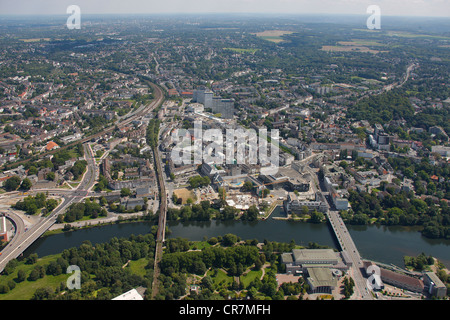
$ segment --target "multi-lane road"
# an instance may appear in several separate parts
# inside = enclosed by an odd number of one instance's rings
[[[361,270],[363,267],[363,263],[357,248],[353,241],[351,236],[348,231],[348,230],[339,213],[339,211],[333,210],[328,210],[327,215],[328,219],[334,231],[336,237],[343,251],[345,250],[350,258],[352,262],[352,266],[349,271],[349,272],[355,283],[355,299],[372,300],[373,297],[369,290],[367,286],[367,281],[362,274]]]
[[[89,145],[84,144],[85,158],[88,164],[87,169],[77,189],[71,190],[66,190],[60,193],[62,197],[62,201],[47,217],[43,217],[29,229],[25,232],[23,220],[17,215],[11,212],[8,213],[8,217],[16,227],[16,231],[14,237],[2,251],[2,255],[0,257],[0,270],[3,270],[7,263],[11,260],[19,256],[35,241],[56,222],[58,215],[64,213],[67,208],[73,203],[81,201],[89,192],[95,183],[97,170],[93,153]]]
[[[141,118],[147,113],[151,111],[161,104],[165,98],[161,88],[152,83],[148,83],[153,87],[155,99],[151,103],[142,106],[127,117],[122,119],[113,126],[105,129],[100,132],[77,141],[76,143],[83,143],[85,158],[87,162],[87,169],[80,183],[76,189],[70,190],[65,189],[57,190],[39,190],[28,192],[31,193],[49,191],[49,195],[54,195],[61,196],[62,202],[46,217],[41,217],[40,220],[26,231],[22,219],[17,215],[11,212],[7,214],[8,218],[12,221],[16,228],[15,236],[2,251],[0,257],[0,270],[1,272],[9,261],[21,255],[26,248],[27,248],[55,223],[58,215],[64,213],[67,208],[73,203],[82,201],[86,197],[92,195],[91,190],[98,176],[98,170],[92,150],[88,142],[93,138],[99,137],[113,130],[117,124],[119,127],[127,125],[133,121]],[[17,196],[17,193],[12,193],[11,196]],[[4,194],[3,198],[9,194]]]

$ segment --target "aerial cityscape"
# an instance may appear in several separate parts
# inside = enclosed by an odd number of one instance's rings
[[[280,300],[329,300],[390,301],[449,300],[450,290],[450,19],[448,4],[433,1],[428,11],[422,8],[423,16],[383,15],[383,1],[359,12],[318,13],[271,11],[265,0],[254,14],[209,7],[202,11],[197,0],[189,10],[180,5],[175,12],[135,12],[85,11],[88,2],[61,5],[60,13],[19,7],[22,2],[0,6],[0,300],[173,300],[188,302],[195,300],[255,301]],[[221,314],[268,314],[268,305],[224,305]],[[211,316],[219,312],[202,305],[181,307],[176,313]],[[130,1],[130,11],[140,1]]]

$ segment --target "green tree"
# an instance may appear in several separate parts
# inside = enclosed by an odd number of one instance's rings
[[[19,283],[24,281],[26,278],[26,272],[22,269],[20,269],[17,274],[17,282],[19,282]]]
[[[316,210],[315,210],[311,213],[310,220],[311,222],[316,223],[320,223],[324,218],[325,217],[323,213]]]
[[[21,184],[20,188],[23,190],[27,190],[31,189],[32,185],[32,183],[30,179],[26,178],[24,178]]]
[[[131,194],[131,192],[129,188],[122,188],[120,192],[120,196],[123,197],[130,196]]]
[[[8,192],[17,190],[21,183],[21,180],[19,176],[14,176],[10,178],[4,183],[4,187],[7,192],[8,190]]]
[[[46,176],[46,179],[50,181],[54,181],[56,176],[55,177],[55,173],[53,172],[48,172]]]

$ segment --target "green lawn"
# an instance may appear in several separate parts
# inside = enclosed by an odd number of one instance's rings
[[[221,287],[228,287],[233,281],[233,277],[227,275],[227,273],[222,270],[218,269],[216,273],[214,270],[210,270],[206,273],[213,279],[216,289],[218,289]]]
[[[134,261],[130,261],[127,267],[128,268],[130,269],[131,273],[142,276],[145,276],[147,272],[147,269],[145,269],[149,261],[147,258],[141,258],[141,259]]]
[[[206,241],[194,241],[190,247],[191,250],[203,250],[205,248],[211,247],[211,245]]]
[[[245,289],[254,279],[260,279],[262,275],[262,270],[255,271],[253,270],[247,273],[247,274],[240,277],[240,281],[244,286]]]
[[[50,287],[55,288],[59,286],[61,282],[65,282],[69,278],[71,274],[67,274],[63,273],[63,274],[56,276],[45,275],[44,277],[35,281],[31,281],[25,280],[20,283],[16,283],[15,288],[4,294],[0,294],[0,300],[27,300],[31,299],[36,289],[46,287]],[[7,284],[9,280],[13,280],[17,278],[17,274],[20,269],[24,270],[28,276],[31,271],[37,265],[41,265],[45,266],[51,261],[55,259],[61,255],[52,255],[41,258],[37,260],[36,264],[32,265],[27,265],[23,262],[20,262],[13,273],[9,275],[2,275],[0,278],[0,284]]]

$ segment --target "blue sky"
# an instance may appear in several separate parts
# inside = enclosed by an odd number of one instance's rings
[[[241,13],[292,13],[297,14],[319,13],[328,14],[358,14],[367,15],[366,10],[369,5],[379,5],[382,15],[403,16],[431,16],[450,17],[450,0],[0,0],[0,14],[66,14],[66,10],[69,5],[78,5],[82,13],[93,14],[132,13]]]

